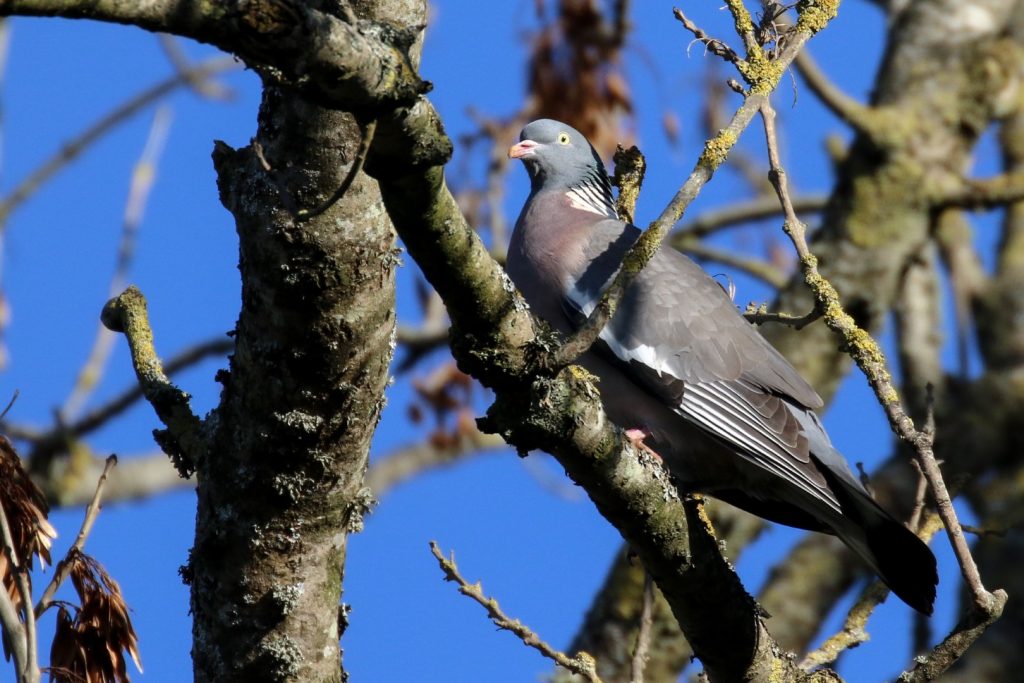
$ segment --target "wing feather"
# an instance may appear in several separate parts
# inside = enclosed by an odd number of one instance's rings
[[[738,455],[839,512],[839,504],[811,457],[811,444],[827,444],[829,440],[809,409],[821,405],[821,399],[784,358],[743,318],[721,287],[690,259],[672,250],[660,249],[626,292],[614,317],[604,329],[594,351],[614,361],[641,386],[652,392],[690,423],[732,447]],[[586,253],[587,270],[567,282],[566,313],[577,322],[589,315],[639,231],[616,220],[598,221]]]

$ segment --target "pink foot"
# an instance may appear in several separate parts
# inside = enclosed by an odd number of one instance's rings
[[[650,433],[641,428],[631,428],[624,431],[625,437],[631,442],[633,446],[648,453],[660,462],[664,462],[660,455],[644,443],[644,439],[650,435]]]

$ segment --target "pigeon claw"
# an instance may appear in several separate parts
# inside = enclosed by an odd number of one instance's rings
[[[660,464],[664,461],[659,454],[650,447],[644,443],[644,439],[650,435],[650,433],[641,428],[633,428],[624,430],[624,435],[634,447],[647,453],[654,457]]]

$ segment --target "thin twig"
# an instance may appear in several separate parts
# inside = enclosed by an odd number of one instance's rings
[[[716,39],[710,36],[690,20],[685,15],[679,8],[673,8],[673,15],[683,26],[688,31],[693,34],[696,40],[700,42],[705,46],[706,50],[720,57],[726,61],[735,64],[742,60],[737,53],[723,41]]]
[[[156,178],[156,170],[170,130],[171,114],[169,107],[161,106],[155,113],[144,147],[132,171],[115,265],[108,292],[108,297],[113,297],[125,287],[128,271],[134,258],[138,232],[149,195]],[[115,335],[103,325],[98,323],[92,348],[77,376],[71,392],[60,410],[60,418],[62,422],[68,421],[76,415],[98,385],[114,345]]]
[[[644,586],[636,643],[631,663],[631,670],[630,679],[631,683],[644,683],[644,671],[648,658],[652,632],[655,597],[653,580],[649,573],[645,571]]]
[[[1,423],[15,403],[19,396],[21,392],[17,389],[15,389],[10,400],[7,405],[1,413],[0,411],[0,423]]]
[[[164,80],[123,102],[76,136],[63,144],[59,151],[27,175],[0,203],[0,231],[10,214],[37,191],[55,174],[73,161],[101,137],[138,112],[178,88],[187,84],[188,77],[202,77],[240,66],[233,57],[220,56],[206,61],[187,71]]]
[[[375,460],[368,470],[365,479],[365,484],[378,498],[395,486],[425,471],[452,464],[473,455],[506,447],[506,443],[500,435],[483,433],[474,427],[469,433],[461,433],[457,442],[443,446],[438,446],[427,440],[421,443],[401,447]]]
[[[743,315],[747,320],[756,325],[760,325],[767,322],[773,322],[790,326],[797,330],[799,330],[811,323],[821,318],[822,314],[817,308],[812,309],[808,314],[801,316],[795,316],[781,312],[768,312],[765,303],[758,307],[750,303]]]
[[[53,597],[60,586],[70,573],[72,563],[69,561],[73,554],[82,552],[95,521],[101,509],[101,503],[103,491],[109,472],[117,463],[117,456],[113,454],[107,458],[103,471],[98,480],[93,497],[86,510],[81,528],[73,544],[56,567],[53,577],[35,607],[34,613],[37,618],[43,614],[53,603]]]
[[[378,120],[374,119],[362,126],[362,133],[359,145],[356,152],[355,158],[348,172],[342,182],[331,196],[318,207],[311,210],[300,209],[297,214],[298,221],[307,221],[322,214],[328,210],[342,198],[348,190],[363,167],[368,153],[373,140]]]
[[[745,202],[731,203],[721,208],[704,212],[691,221],[684,224],[674,233],[672,239],[699,238],[721,230],[755,221],[782,215],[783,210],[775,196],[756,198]],[[793,198],[794,208],[798,215],[824,211],[828,198],[822,194]]]
[[[184,78],[189,88],[199,96],[215,100],[228,101],[234,97],[234,91],[206,75],[195,75],[192,71],[192,66],[180,45],[177,37],[170,34],[161,33],[157,35],[160,45],[176,72]]]
[[[816,258],[810,253],[806,240],[806,229],[796,216],[787,188],[785,172],[781,166],[774,123],[775,112],[766,98],[761,106],[771,171],[770,176],[786,214],[784,230],[790,237],[799,257],[805,280],[814,295],[817,307],[822,310],[826,324],[842,338],[847,351],[863,372],[883,408],[896,435],[911,444],[923,472],[933,492],[939,514],[943,521],[965,580],[972,593],[976,607],[989,617],[1005,600],[990,593],[985,589],[954,509],[932,449],[932,435],[917,430],[902,406],[883,354],[876,341],[843,310],[836,289],[818,273]]]
[[[570,657],[547,644],[534,632],[518,620],[506,616],[495,599],[486,597],[483,592],[481,582],[470,584],[459,573],[453,553],[447,559],[441,552],[436,542],[430,541],[430,548],[445,575],[445,580],[456,582],[459,586],[459,592],[469,597],[485,608],[491,620],[499,629],[508,630],[518,637],[526,645],[533,648],[562,667],[584,678],[590,683],[602,683],[596,671],[596,662],[588,653],[580,652],[574,657]]]
[[[925,505],[928,486],[928,482],[923,473],[920,466],[916,460],[911,460],[912,464],[918,475],[917,487],[915,494],[915,502],[909,519],[908,526],[912,529],[916,529],[921,521],[921,517],[925,509]]]
[[[767,262],[751,257],[744,257],[725,249],[717,248],[704,243],[691,240],[674,240],[670,242],[677,249],[694,257],[699,260],[710,261],[724,265],[743,272],[759,280],[774,289],[778,290],[784,287],[789,279],[785,272]]]
[[[30,460],[39,453],[61,447],[70,438],[84,436],[102,427],[108,422],[122,413],[144,396],[142,387],[135,381],[104,404],[83,415],[76,421],[70,424],[57,426],[45,431],[19,424],[3,422],[0,416],[0,428],[12,438],[32,442],[34,447]],[[164,371],[171,376],[194,365],[211,356],[222,356],[230,352],[234,347],[234,343],[231,339],[214,338],[186,348],[170,358],[164,366]]]

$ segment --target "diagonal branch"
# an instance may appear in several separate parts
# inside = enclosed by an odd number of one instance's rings
[[[54,175],[74,160],[93,144],[120,124],[146,107],[193,80],[200,79],[204,81],[213,74],[235,67],[236,63],[233,58],[221,56],[210,59],[156,84],[130,98],[90,125],[76,136],[63,144],[58,152],[31,172],[0,201],[0,226],[5,224],[11,213],[27,200]],[[0,5],[0,15],[4,7]]]
[[[144,296],[133,284],[119,296],[108,301],[101,314],[102,323],[110,330],[123,333],[128,341],[134,369],[144,395],[167,428],[166,432],[154,432],[159,444],[184,477],[195,471],[206,449],[206,443],[202,430],[202,422],[191,411],[187,394],[170,382],[155,351]]]
[[[105,485],[110,471],[117,465],[117,455],[111,455],[106,460],[104,468],[97,482],[94,494],[86,510],[80,530],[74,542],[56,568],[54,575],[34,609],[34,614],[39,618],[53,603],[53,598],[60,586],[70,573],[73,564],[68,559],[82,551],[96,519],[101,509],[101,502]]]
[[[602,683],[596,672],[596,661],[585,652],[580,652],[574,657],[570,657],[552,647],[528,627],[517,619],[510,618],[502,611],[496,599],[485,597],[480,581],[471,584],[462,577],[455,562],[454,551],[446,558],[435,541],[430,541],[430,549],[445,575],[445,580],[456,582],[459,587],[459,592],[469,597],[485,608],[490,618],[499,629],[510,631],[526,644],[563,667],[583,677],[591,683]]]
[[[785,231],[790,237],[798,254],[806,283],[814,295],[817,308],[822,311],[826,325],[843,339],[845,348],[865,375],[888,418],[894,433],[914,447],[918,462],[935,496],[937,508],[945,526],[965,580],[973,595],[976,609],[990,617],[1002,612],[1006,592],[989,593],[983,586],[932,450],[933,434],[927,430],[918,431],[902,406],[883,354],[876,341],[856,324],[852,317],[843,310],[836,289],[818,273],[817,261],[807,246],[804,227],[797,217],[788,194],[785,172],[780,161],[774,124],[775,113],[767,99],[761,109],[771,167],[770,176],[786,214]]]

